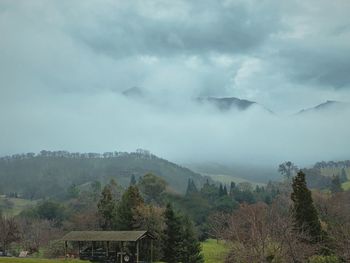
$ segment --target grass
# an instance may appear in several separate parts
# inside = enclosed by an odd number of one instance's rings
[[[331,176],[340,174],[342,169],[340,168],[321,168],[321,174],[325,176]],[[350,176],[350,168],[346,168],[345,170],[348,176],[349,178]]]
[[[217,242],[217,241],[213,239],[209,239],[202,243],[203,255],[206,263],[223,263],[227,254],[229,249],[227,245],[222,241]],[[12,258],[0,257],[0,263],[66,263],[85,263],[89,261],[83,261],[75,259],[68,260],[62,259],[50,259],[28,258]]]
[[[350,190],[350,181],[348,181],[344,183],[343,182],[342,187],[345,191]]]
[[[66,260],[64,259],[47,259],[29,258],[7,258],[5,257],[1,258],[0,256],[0,263],[65,263],[63,262],[70,263],[85,263],[88,261],[84,261],[73,259]]]
[[[217,242],[217,241],[213,239],[209,239],[204,242],[202,242],[203,256],[204,254],[205,263],[223,263],[227,254],[229,250],[228,246],[222,241]]]
[[[221,174],[207,174],[201,173],[204,175],[209,176],[214,180],[224,184],[228,184],[228,186],[231,182],[235,182],[236,184],[246,182],[250,183],[254,186],[259,185],[263,185],[265,184],[255,182],[242,178],[229,175]]]
[[[2,205],[7,200],[13,205],[12,207],[8,209],[4,207],[2,211],[5,214],[11,216],[15,216],[21,213],[24,209],[28,207],[33,206],[36,204],[36,201],[26,200],[28,199],[14,198],[10,198],[0,197],[0,208]]]

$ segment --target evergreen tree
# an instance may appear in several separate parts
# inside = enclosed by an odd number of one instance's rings
[[[221,183],[219,187],[219,192],[218,192],[220,197],[225,195],[223,186]]]
[[[167,185],[166,181],[162,178],[155,175],[151,173],[147,173],[147,174],[140,178],[138,186],[140,187],[141,193],[142,191],[144,197],[147,202],[151,202],[160,203],[161,201],[162,194],[163,194],[167,186]]]
[[[347,181],[348,181],[347,173],[346,172],[344,168],[342,168],[339,178],[340,178],[340,182],[343,183]]]
[[[101,193],[101,183],[98,181],[93,181],[90,186],[91,192],[91,194],[93,201],[97,201],[97,200],[99,197]]]
[[[170,203],[168,203],[166,207],[165,214],[165,223],[166,225],[164,235],[164,258],[166,262],[171,263],[175,263],[180,261],[182,245],[182,232],[180,216],[176,215]]]
[[[116,215],[116,203],[112,193],[111,187],[108,185],[106,186],[105,186],[101,194],[101,197],[97,205],[98,209],[98,212],[100,220],[100,227],[104,230],[110,230],[114,229],[115,225]]]
[[[293,202],[292,211],[294,219],[294,225],[296,230],[300,232],[306,231],[310,236],[313,242],[316,242],[320,240],[322,232],[321,225],[319,220],[317,211],[313,203],[311,192],[307,187],[305,178],[305,174],[300,170],[297,175],[293,179],[292,187],[293,189],[291,196]]]
[[[189,178],[188,180],[188,184],[187,188],[186,193],[187,196],[198,192],[198,190],[193,180]]]
[[[131,230],[137,228],[137,223],[135,220],[134,216],[136,208],[144,204],[144,201],[137,187],[135,186],[130,186],[127,190],[123,195],[119,204],[117,208],[117,219],[116,221],[118,230]]]
[[[331,185],[330,189],[332,193],[336,193],[344,191],[343,190],[341,184],[341,182],[339,176],[333,176],[331,183]]]
[[[201,253],[201,245],[197,238],[195,233],[193,224],[192,223],[188,217],[183,218],[183,234],[182,241],[183,239],[182,246],[180,260],[181,262],[192,263],[204,263],[204,261],[203,257]]]
[[[128,185],[132,186],[135,186],[137,184],[136,179],[134,174],[133,173],[130,180],[130,184]]]
[[[71,185],[67,190],[68,198],[77,198],[79,195],[80,191],[76,184],[71,184]]]
[[[225,196],[229,195],[228,194],[227,188],[225,184],[223,190],[224,197]]]
[[[230,193],[229,191],[230,196],[233,196],[236,190],[236,184],[233,182],[231,182],[230,187]]]

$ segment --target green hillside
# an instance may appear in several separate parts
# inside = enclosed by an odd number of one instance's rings
[[[38,202],[20,198],[9,198],[1,196],[0,197],[0,209],[3,214],[10,216],[15,216],[21,213],[26,208],[34,206],[34,205]]]
[[[82,153],[54,152],[43,151],[39,154],[26,154],[0,158],[0,193],[7,194],[13,192],[26,199],[37,199],[49,197],[63,197],[66,193],[69,186],[86,184],[88,182],[99,181],[103,184],[113,179],[123,186],[128,185],[132,175],[138,178],[150,172],[158,176],[163,177],[173,190],[181,193],[185,192],[188,179],[191,177],[198,186],[202,185],[206,179],[197,173],[151,154],[146,151],[140,151],[133,153],[120,153],[120,152],[100,154],[92,153]]]
[[[337,175],[341,173],[342,168],[336,167],[327,167],[325,168],[321,168],[321,170],[320,168],[322,175],[329,176]],[[347,174],[349,179],[350,179],[350,167],[348,168],[344,168]]]

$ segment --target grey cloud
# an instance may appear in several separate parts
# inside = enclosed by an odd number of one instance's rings
[[[162,6],[159,1],[145,1],[147,8],[160,8],[169,13],[175,12],[168,16],[157,16],[156,11],[142,12],[140,1],[131,1],[120,6],[118,4],[111,6],[107,17],[99,13],[95,14],[97,23],[90,27],[82,24],[87,21],[78,21],[70,30],[72,36],[81,40],[96,51],[110,55],[121,56],[136,54],[152,54],[164,56],[179,54],[199,54],[211,52],[230,53],[244,53],[259,47],[271,34],[279,31],[283,27],[277,12],[274,12],[274,5],[258,4],[250,6],[240,1],[200,1],[175,1],[181,3],[180,7],[172,9],[172,4]]]
[[[344,88],[350,88],[350,48],[319,47],[316,43],[313,47],[294,47],[284,50],[279,54],[287,76],[293,81],[301,83],[339,89]]]
[[[4,1],[0,2],[0,104],[2,132],[0,139],[0,153],[63,149],[75,151],[133,150],[137,148],[146,148],[162,156],[176,160],[194,159],[209,160],[214,159],[227,161],[258,160],[280,161],[291,159],[308,162],[322,159],[345,158],[349,153],[348,135],[350,127],[344,121],[350,112],[332,113],[326,116],[313,116],[297,119],[278,113],[282,111],[294,113],[302,108],[307,108],[327,100],[350,100],[348,89],[333,89],[348,86],[349,52],[346,29],[339,35],[330,36],[331,29],[346,24],[349,18],[336,19],[327,29],[322,29],[331,19],[305,10],[301,0],[283,1],[274,0],[178,1],[96,1],[73,1],[69,0],[51,1]],[[196,106],[192,100],[199,96],[234,96],[255,101],[277,112],[276,116],[267,115],[257,109],[240,114],[234,112],[219,114],[210,108]],[[128,99],[121,95],[122,91],[135,86],[145,89],[149,97],[144,101]],[[334,4],[327,1],[315,6],[323,10]],[[317,21],[305,29],[305,21]],[[295,9],[288,9],[291,1]]]

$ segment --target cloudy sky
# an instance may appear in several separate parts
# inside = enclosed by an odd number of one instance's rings
[[[137,148],[146,148],[164,157],[181,162],[210,160],[232,162],[240,160],[268,161],[277,162],[288,158],[303,163],[324,160],[350,158],[349,121],[350,114],[347,110],[297,117],[292,115],[304,108],[309,108],[328,100],[350,101],[350,0],[287,0],[192,0],[129,0],[50,0],[0,0],[0,121],[1,125],[0,154],[33,151],[63,149],[74,151],[102,151],[119,150],[131,151]],[[194,105],[192,99],[206,96],[227,97],[231,96],[254,101],[276,113],[272,116],[258,109],[241,112],[221,113]],[[147,99],[127,98],[121,92],[132,87],[140,87],[147,95]]]

